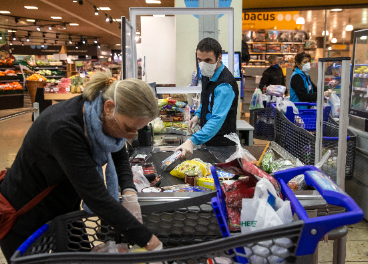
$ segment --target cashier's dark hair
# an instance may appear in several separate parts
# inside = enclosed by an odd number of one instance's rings
[[[204,38],[198,43],[196,51],[197,50],[199,50],[201,52],[214,52],[214,54],[216,58],[216,61],[219,57],[219,56],[222,52],[222,48],[219,42],[216,40],[212,38]]]
[[[155,118],[159,115],[159,110],[156,97],[151,87],[146,82],[132,78],[120,81],[116,80],[112,81],[111,74],[109,71],[105,73],[99,72],[94,74],[89,82],[87,82],[83,95],[84,100],[89,101],[95,100],[101,91],[102,100],[104,104],[108,99],[114,101],[115,86],[119,81],[116,91],[116,104],[115,108],[117,113],[131,117],[142,118]]]
[[[306,57],[309,58],[310,61],[311,59],[311,58],[310,54],[303,52],[300,53],[295,56],[295,63],[293,67],[293,71],[297,68],[299,68],[299,65],[300,67],[302,62]]]

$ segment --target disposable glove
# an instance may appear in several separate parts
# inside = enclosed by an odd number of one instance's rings
[[[199,121],[199,117],[197,116],[195,116],[189,121],[188,126],[188,130],[189,132],[193,132],[193,131],[195,127],[198,123]]]
[[[145,247],[147,250],[148,251],[154,251],[161,250],[163,249],[163,245],[161,241],[154,235],[153,234],[150,240]]]
[[[182,157],[185,158],[189,158],[193,153],[194,146],[195,146],[193,142],[189,139],[188,139],[181,145],[176,149],[176,151],[181,150],[182,152]]]
[[[122,195],[122,204],[133,216],[137,218],[137,220],[143,223],[140,206],[138,202],[138,196],[136,195]]]

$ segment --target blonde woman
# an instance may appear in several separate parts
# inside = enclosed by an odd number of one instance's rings
[[[41,201],[25,214],[20,216],[7,234],[0,241],[1,248],[8,262],[14,252],[33,232],[56,216],[79,210],[81,199],[83,200],[82,206],[86,211],[95,213],[122,234],[140,246],[152,250],[162,246],[161,242],[119,202],[119,185],[124,197],[136,197],[136,191],[125,146],[126,139],[133,139],[139,130],[158,115],[158,108],[156,99],[150,86],[144,82],[136,79],[129,79],[121,81],[114,80],[106,73],[96,73],[87,84],[85,89],[84,94],[49,107],[40,115],[31,127],[27,134],[12,166],[6,173],[3,181],[0,186],[0,193],[17,211],[44,190],[56,184],[55,188]],[[101,167],[106,164],[106,186],[104,181]],[[136,210],[141,211],[136,198]]]

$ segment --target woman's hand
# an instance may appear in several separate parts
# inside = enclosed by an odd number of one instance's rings
[[[146,251],[158,250],[162,250],[162,242],[154,235],[153,234],[150,240],[145,247],[148,250]]]
[[[142,223],[143,223],[140,206],[138,202],[138,197],[136,192],[127,190],[128,191],[124,191],[122,197],[122,204],[136,219]]]

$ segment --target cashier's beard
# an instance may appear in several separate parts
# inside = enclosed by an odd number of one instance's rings
[[[137,132],[128,132],[124,130],[116,119],[116,117],[111,115],[108,115],[104,112],[101,118],[103,131],[104,135],[105,134],[115,138],[125,138],[129,140],[133,139],[137,136]]]

